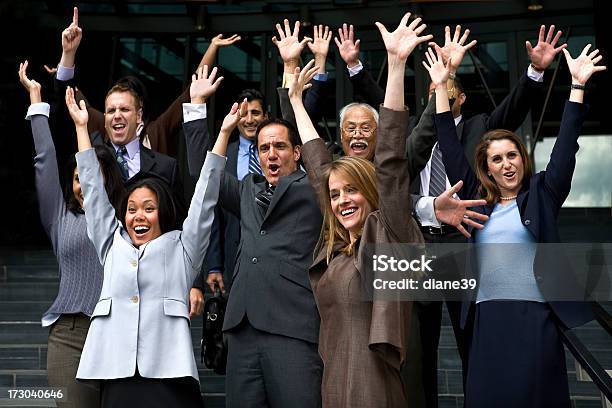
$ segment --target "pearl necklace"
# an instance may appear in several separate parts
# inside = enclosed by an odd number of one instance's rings
[[[507,201],[516,199],[517,197],[517,195],[512,196],[507,197],[501,196],[499,197],[501,201],[502,200]]]

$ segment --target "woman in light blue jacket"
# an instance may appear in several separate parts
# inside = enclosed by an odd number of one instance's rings
[[[87,131],[88,115],[84,103],[77,105],[73,90],[69,88],[66,94],[66,103],[76,127],[79,151],[77,161],[85,203],[88,235],[104,268],[104,277],[100,299],[95,308],[77,374],[77,380],[101,380],[103,407],[201,407],[202,405],[190,330],[188,294],[194,279],[201,267],[207,248],[219,190],[220,176],[225,164],[225,157],[210,154],[202,169],[187,217],[183,223],[182,231],[173,229],[173,204],[170,191],[163,181],[155,178],[143,178],[129,187],[127,197],[121,209],[122,219],[118,220],[103,187],[103,180]],[[228,117],[238,115],[236,105]]]

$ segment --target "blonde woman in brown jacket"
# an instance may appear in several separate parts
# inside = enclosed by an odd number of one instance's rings
[[[411,204],[409,189],[408,163],[405,154],[408,114],[404,107],[403,83],[405,63],[408,56],[419,43],[429,40],[431,36],[418,36],[425,28],[418,18],[407,25],[410,14],[406,14],[395,31],[390,33],[378,22],[389,56],[389,74],[384,104],[380,109],[380,120],[374,162],[356,157],[346,157],[333,161],[322,140],[317,134],[302,102],[302,92],[317,70],[312,60],[300,73],[299,67],[290,81],[289,94],[303,146],[302,155],[311,183],[316,191],[324,218],[323,229],[313,265],[310,270],[310,279],[321,318],[319,341],[319,351],[324,363],[322,393],[323,407],[406,407],[406,400],[400,378],[400,366],[405,356],[406,330],[411,306],[410,302],[363,301],[362,284],[364,278],[364,266],[361,261],[367,243],[422,243],[423,239],[418,226],[410,216]]]

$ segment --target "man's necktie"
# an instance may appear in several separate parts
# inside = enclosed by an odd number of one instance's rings
[[[269,185],[266,189],[266,190],[261,191],[256,194],[255,199],[257,203],[264,211],[264,213],[268,211],[267,210],[270,204],[276,187],[272,185]]]
[[[124,181],[128,180],[129,178],[128,164],[126,159],[128,156],[127,150],[125,146],[121,146],[116,152],[116,159],[119,165],[120,170]]]
[[[249,165],[248,167],[249,173],[254,174],[262,175],[262,170],[257,158],[257,152],[255,147],[255,143],[251,143],[249,147]]]
[[[433,149],[431,161],[431,170],[429,188],[429,196],[436,197],[446,190],[446,173],[445,168],[443,163],[442,154],[440,149],[438,143],[436,143]]]

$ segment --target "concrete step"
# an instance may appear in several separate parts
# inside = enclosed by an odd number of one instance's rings
[[[0,301],[0,321],[40,321],[43,314],[51,306],[52,302],[51,300],[31,301],[4,301]]]
[[[0,282],[36,282],[34,283],[43,282],[59,282],[59,269],[57,265],[11,265],[2,265],[0,268]]]
[[[3,301],[50,301],[54,299],[58,292],[59,284],[58,282],[48,282],[26,283],[20,282],[18,283],[12,282],[0,283],[0,299]]]

